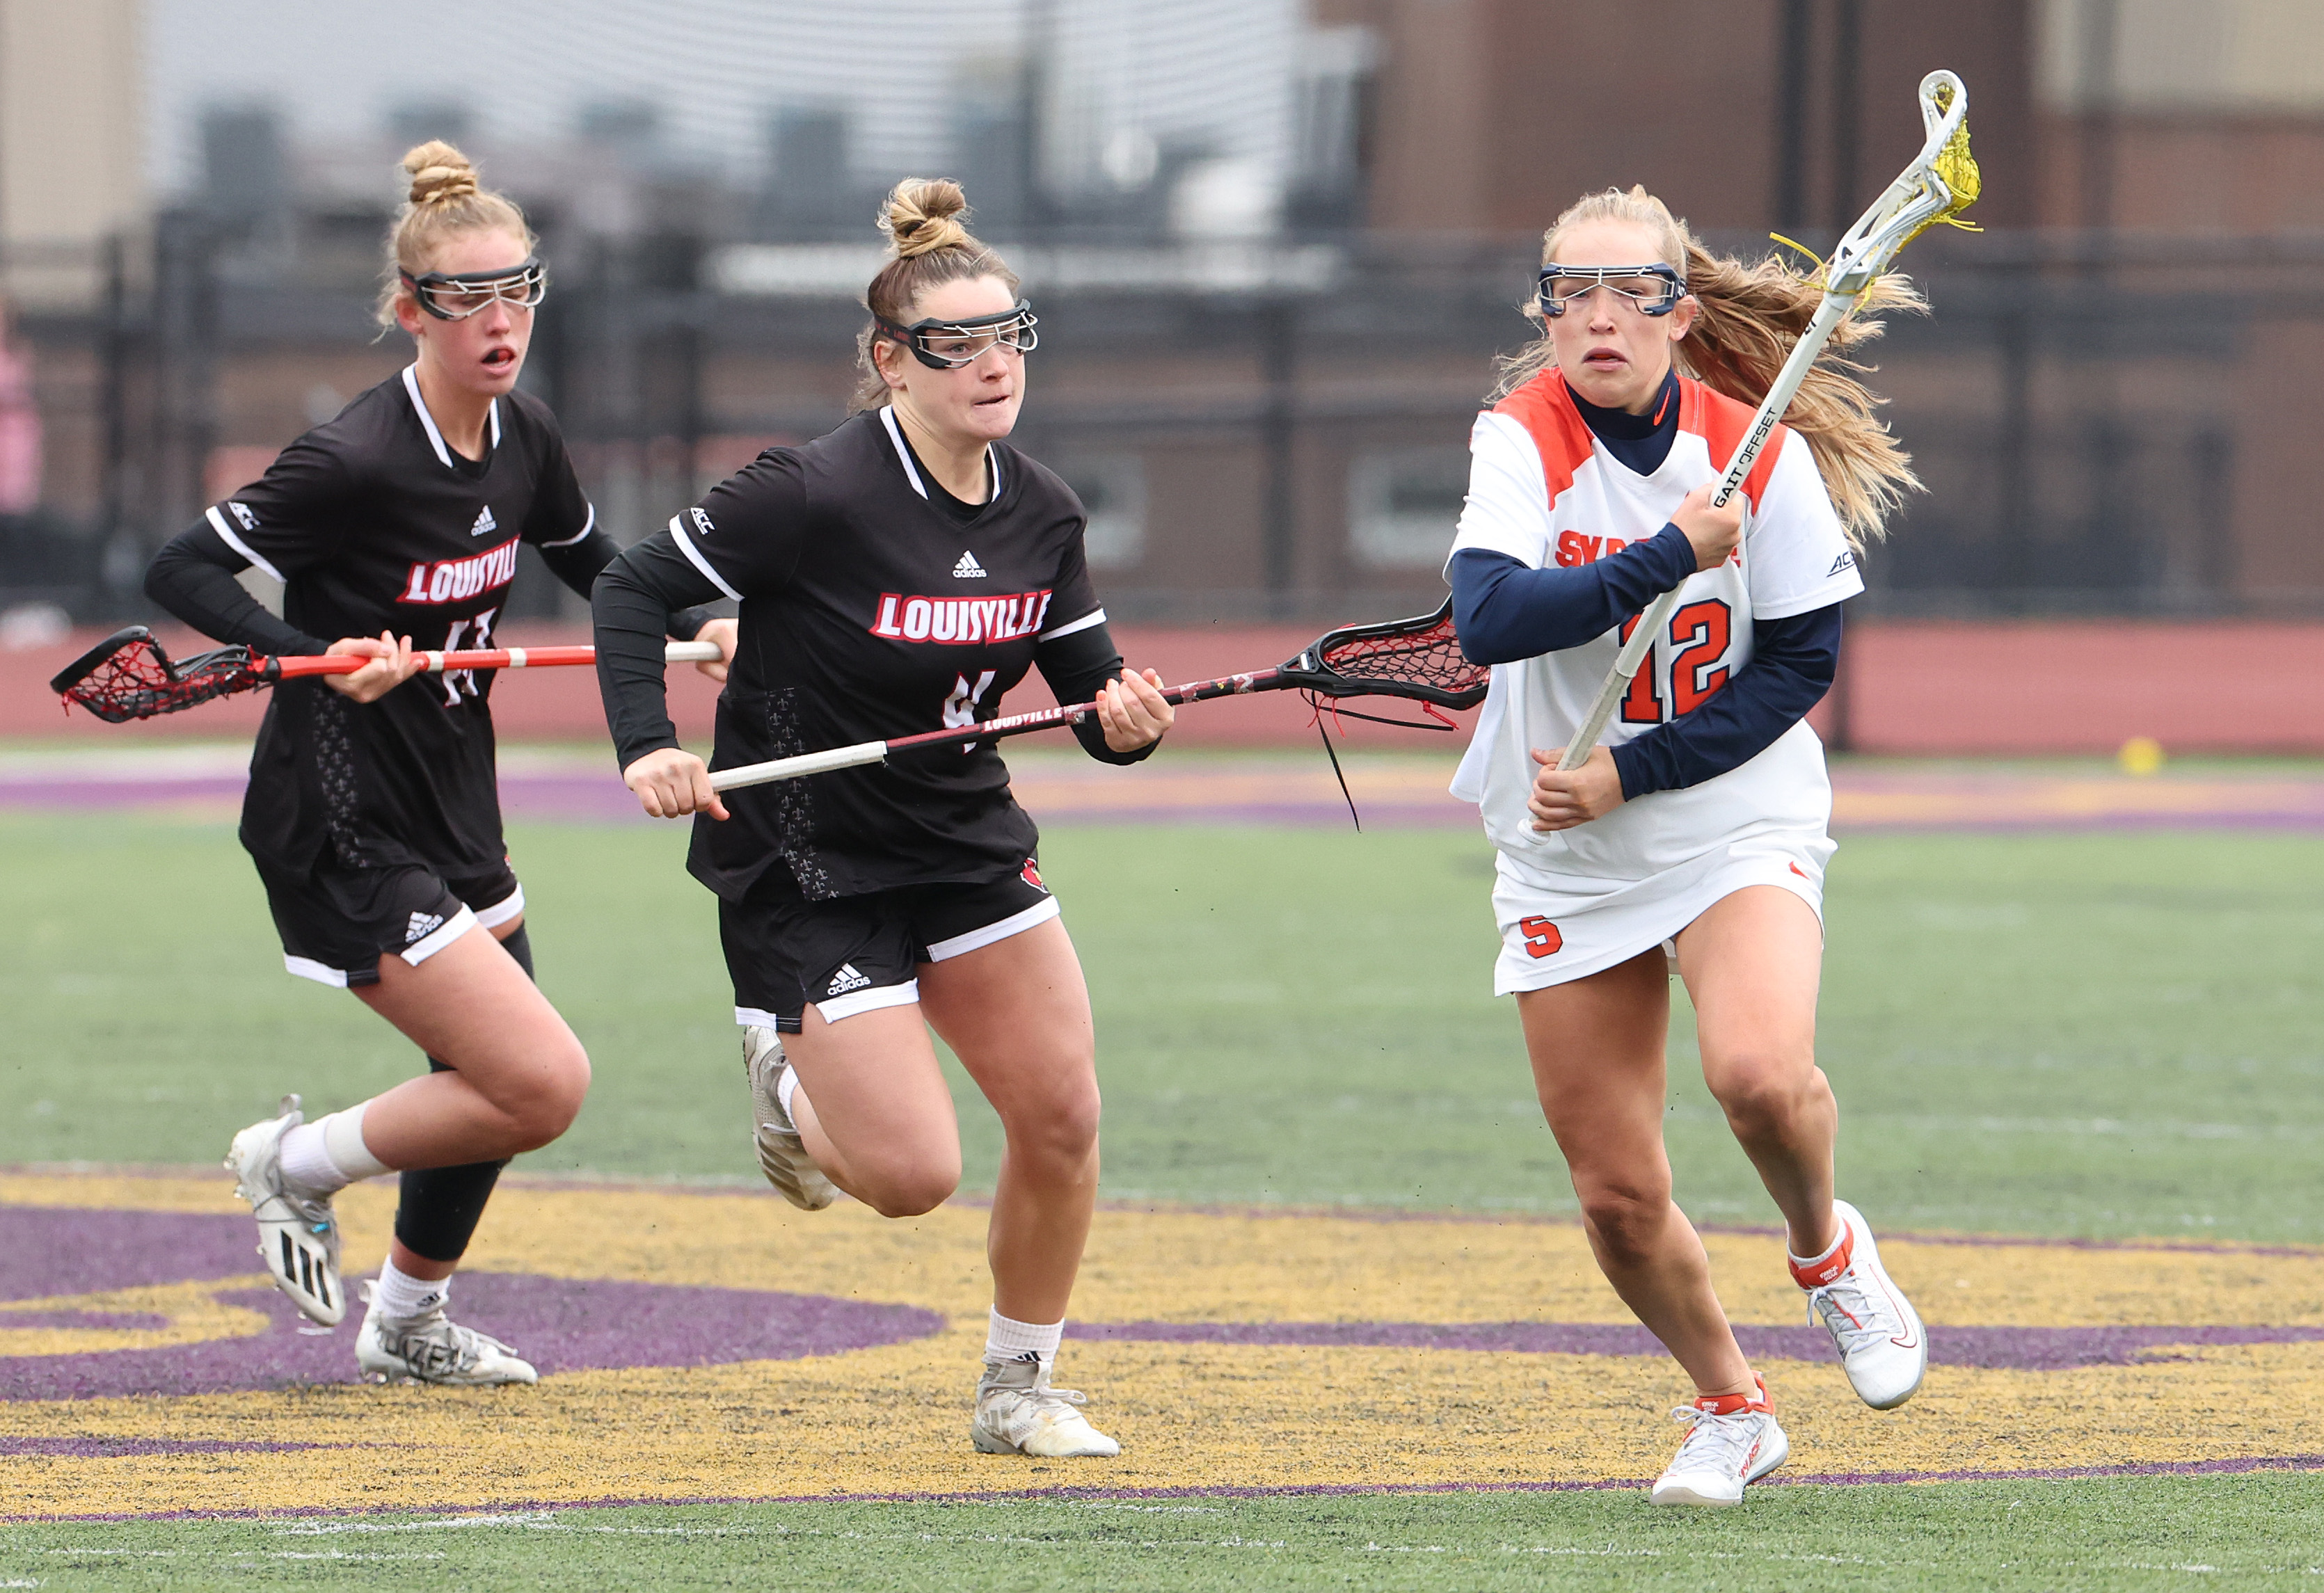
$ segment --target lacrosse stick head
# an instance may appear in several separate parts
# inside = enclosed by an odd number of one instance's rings
[[[1394,696],[1454,710],[1473,708],[1484,700],[1490,677],[1489,667],[1471,662],[1461,650],[1452,619],[1450,595],[1434,613],[1403,620],[1343,627],[1326,633],[1280,668],[1280,677],[1290,686],[1323,697]]]
[[[173,662],[148,628],[134,625],[115,633],[60,671],[49,684],[69,704],[77,704],[101,720],[115,723],[171,713],[268,683],[272,667],[256,667],[247,648],[233,646]]]
[[[1967,123],[1968,94],[1960,77],[1941,69],[1924,77],[1917,91],[1926,134],[1921,153],[1845,235],[1828,268],[1827,292],[1845,299],[1858,296],[1886,272],[1903,247],[1933,226],[1947,225],[1978,230],[1959,215],[1978,198],[1982,180],[1970,150]]]

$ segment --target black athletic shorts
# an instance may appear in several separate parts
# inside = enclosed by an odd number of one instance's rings
[[[933,884],[817,901],[805,899],[783,867],[768,871],[741,902],[720,900],[721,937],[735,993],[737,1023],[798,1034],[806,1005],[811,1000],[826,1024],[871,1009],[918,1002],[918,968],[990,945],[1058,916],[1058,905],[1040,879],[1035,860],[1028,858],[1019,872],[991,882]]]
[[[493,928],[517,918],[525,909],[521,885],[505,861],[486,873],[447,877],[417,865],[346,869],[327,856],[303,877],[257,863],[290,973],[337,987],[359,987],[377,983],[379,958],[395,953],[415,967],[471,928]]]

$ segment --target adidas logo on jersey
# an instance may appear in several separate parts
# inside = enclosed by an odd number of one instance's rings
[[[413,944],[443,925],[445,921],[442,916],[426,914],[415,911],[410,916],[406,938],[407,945]]]
[[[849,963],[844,963],[834,976],[826,992],[826,997],[835,997],[850,991],[869,987],[873,982]]]
[[[964,550],[951,572],[954,579],[986,578],[987,573],[979,564],[972,552]]]
[[[497,529],[497,524],[490,506],[485,506],[480,511],[471,528],[471,536],[482,536]]]

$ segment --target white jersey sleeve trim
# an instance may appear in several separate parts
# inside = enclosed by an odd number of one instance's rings
[[[233,551],[275,581],[282,582],[286,579],[271,562],[255,552],[235,532],[227,520],[215,505],[207,510],[207,518],[220,537]]]
[[[434,451],[441,463],[447,468],[454,467],[451,454],[423,399],[417,377],[417,362],[402,370],[402,380],[414,409]]]
[[[1040,633],[1035,639],[1037,643],[1050,641],[1106,622],[1107,612],[1101,607],[1080,619]]]
[[[742,595],[727,583],[696,548],[688,538],[681,524],[681,517],[673,515],[669,524],[675,543],[692,563],[727,597],[738,602],[742,601]]]
[[[881,407],[880,416],[909,482],[915,492],[926,501],[930,497],[899,428],[891,404]]]
[[[1514,417],[1485,412],[1472,425],[1471,480],[1451,553],[1473,548],[1500,553],[1535,569],[1550,561],[1550,507],[1542,462],[1533,437]]]
[[[584,525],[580,531],[569,538],[539,544],[540,548],[561,548],[574,545],[586,539],[595,529],[595,514],[594,504],[584,500],[587,511]]]
[[[346,988],[349,975],[344,971],[334,969],[314,960],[285,953],[284,960],[286,971],[293,975],[335,988]]]

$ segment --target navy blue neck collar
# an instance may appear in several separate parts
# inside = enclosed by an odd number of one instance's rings
[[[1652,475],[1665,462],[1677,434],[1681,396],[1675,370],[1667,373],[1655,402],[1643,415],[1619,409],[1600,408],[1584,400],[1567,387],[1577,411],[1596,438],[1621,463],[1640,475]]]

